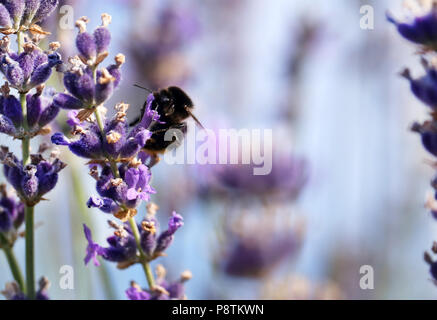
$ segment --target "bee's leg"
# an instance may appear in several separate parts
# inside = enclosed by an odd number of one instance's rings
[[[150,158],[150,163],[149,161],[148,167],[151,168],[160,162],[161,158],[160,157],[157,153],[153,153]]]

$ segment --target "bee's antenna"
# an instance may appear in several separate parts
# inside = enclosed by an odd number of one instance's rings
[[[138,84],[134,84],[135,87],[148,91],[149,93],[153,93],[153,90],[150,89],[139,85]]]
[[[185,109],[188,113],[193,119],[196,123],[198,125],[204,130],[205,130],[205,128],[200,122],[197,118],[191,111],[188,107],[185,106]]]

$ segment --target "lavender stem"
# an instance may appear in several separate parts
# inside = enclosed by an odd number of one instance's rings
[[[34,262],[34,207],[25,206],[25,241],[26,263],[26,289],[27,287],[26,293],[29,299],[31,300],[35,299],[35,285]]]
[[[22,291],[24,290],[24,282],[21,270],[17,261],[14,253],[7,240],[4,236],[4,235],[0,233],[0,244],[1,244],[6,256],[10,269],[15,280],[19,286]]]
[[[26,292],[30,300],[31,299],[35,299],[35,284],[34,261],[34,207],[25,206],[25,237],[26,269]],[[30,160],[30,139],[26,136],[22,141],[22,157],[23,165],[27,165]],[[26,93],[20,93],[20,101],[22,109],[23,121],[23,126],[26,131],[28,131],[27,114],[27,108]],[[22,40],[22,32],[17,32],[17,37],[18,53],[23,53]]]

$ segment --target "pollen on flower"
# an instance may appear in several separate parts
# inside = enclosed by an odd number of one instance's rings
[[[114,178],[116,179],[111,179],[110,181],[111,185],[116,187],[121,185],[122,183],[123,185],[123,180],[120,178]]]
[[[116,64],[118,67],[124,64],[126,59],[124,54],[119,53],[121,54],[116,55],[114,61],[115,59]]]
[[[124,122],[126,117],[127,113],[126,113],[129,107],[129,104],[123,103],[118,103],[115,107],[116,112],[117,110],[116,116],[116,120],[119,121]]]
[[[121,138],[122,137],[121,134],[113,130],[112,130],[106,135],[106,139],[109,144],[114,144],[118,142]]]
[[[137,210],[135,209],[121,209],[113,215],[119,219],[123,222],[125,222],[131,218],[132,218],[137,214]]]
[[[108,13],[104,13],[101,15],[102,25],[104,27],[106,27],[111,23],[112,19],[111,15],[107,14]]]
[[[156,229],[155,224],[153,221],[143,221],[141,225],[144,231],[151,232],[149,233],[154,234],[156,233]]]
[[[78,28],[80,33],[83,33],[87,31],[86,26],[89,22],[89,20],[85,15],[77,20],[75,24],[77,28]]]
[[[61,46],[60,42],[56,42],[58,41],[54,42],[51,42],[49,45],[50,50],[53,51],[57,51]]]
[[[115,77],[112,76],[106,68],[103,68],[101,72],[102,72],[102,75],[99,80],[99,84],[103,85],[106,84],[107,84],[116,80]]]
[[[31,42],[28,42],[23,45],[24,52],[25,51],[27,53],[31,53],[38,48],[37,47],[37,46]]]

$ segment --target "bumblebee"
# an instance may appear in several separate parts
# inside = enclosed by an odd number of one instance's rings
[[[171,144],[178,146],[182,143],[175,135],[171,141],[166,141],[164,138],[167,131],[171,129],[178,129],[185,136],[187,132],[187,124],[185,120],[190,117],[203,129],[205,129],[192,112],[194,105],[190,97],[180,88],[175,86],[171,86],[157,91],[153,91],[135,84],[135,86],[150,92],[155,96],[152,102],[151,109],[156,111],[160,116],[158,121],[153,121],[148,129],[152,132],[152,136],[146,143],[143,150],[149,154],[152,158],[149,167],[151,167],[159,161],[159,154],[163,154]],[[147,102],[145,102],[142,107],[140,116],[130,124],[132,126],[138,123],[142,118],[146,110]]]

